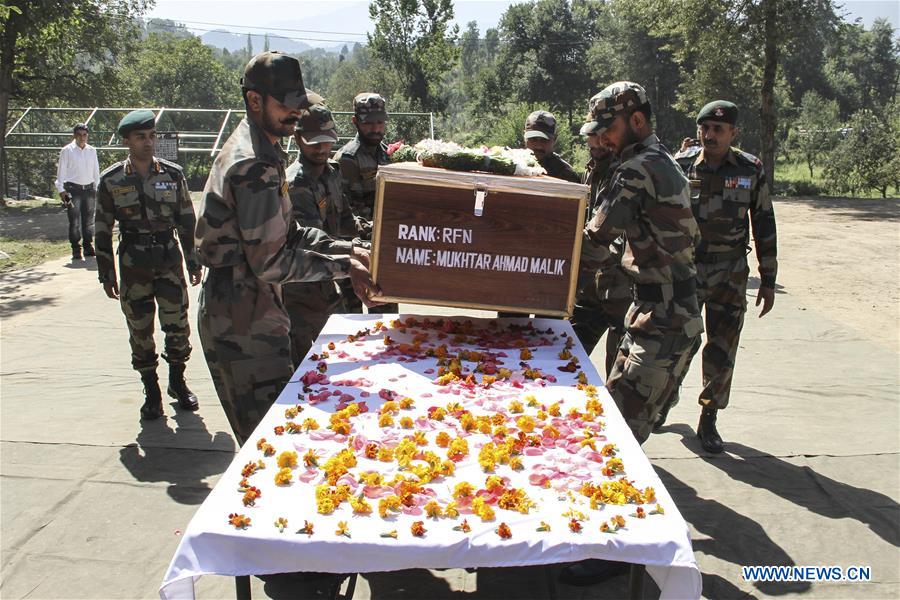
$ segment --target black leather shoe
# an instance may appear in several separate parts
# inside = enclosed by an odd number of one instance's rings
[[[82,247],[73,245],[72,248],[72,260],[82,260],[82,253],[81,248]]]
[[[84,257],[92,257],[96,255],[92,242],[88,241],[84,241]]]
[[[662,408],[658,414],[657,419],[653,426],[652,433],[658,433],[662,428],[665,424],[668,414],[672,407],[671,403],[666,405],[662,407]]]
[[[697,437],[700,439],[702,448],[706,451],[715,454],[722,453],[724,449],[722,439],[718,433],[716,427],[717,410],[713,408],[703,408],[697,429]]]
[[[140,410],[141,418],[148,420],[153,420],[157,419],[163,415],[163,409],[161,392],[159,387],[157,374],[155,372],[144,372],[140,374],[144,385],[145,401]]]
[[[178,401],[180,407],[184,410],[193,411],[197,411],[199,408],[198,398],[187,386],[184,378],[185,364],[173,363],[169,367],[169,384],[167,390],[167,394]]]
[[[621,562],[596,559],[589,559],[564,567],[561,571],[558,578],[560,582],[569,585],[582,587],[598,584],[617,576],[628,573],[630,564]]]

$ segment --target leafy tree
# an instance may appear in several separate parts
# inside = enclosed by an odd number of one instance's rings
[[[140,37],[140,31],[136,20],[147,8],[150,0],[6,0],[6,14],[0,21],[0,132],[8,130],[8,111],[11,100],[23,105],[38,104],[99,105],[115,103],[124,89],[120,66],[125,64]],[[5,169],[0,169],[0,190],[6,191]],[[0,138],[0,160],[6,164],[5,143]]]
[[[403,85],[404,96],[424,110],[442,109],[441,86],[444,75],[452,68],[460,51],[455,45],[459,27],[450,25],[454,15],[452,0],[373,0],[369,7],[370,16],[375,25],[374,33],[367,35],[372,54],[395,69]]]
[[[803,96],[800,110],[788,137],[788,145],[792,148],[798,150],[806,162],[811,179],[813,175],[813,167],[819,163],[819,159],[828,153],[834,145],[839,136],[838,129],[840,125],[837,102],[833,100],[827,100],[814,91],[808,91]]]
[[[886,198],[888,186],[897,182],[896,166],[900,163],[897,136],[899,132],[893,129],[892,123],[884,118],[886,115],[876,113],[868,109],[861,109],[851,117],[845,128],[846,134],[830,155],[825,172],[826,179],[833,188],[840,192],[853,194],[869,190],[878,190]]]

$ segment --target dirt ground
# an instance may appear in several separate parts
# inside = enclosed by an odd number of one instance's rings
[[[717,457],[703,454],[694,435],[698,415],[699,361],[694,364],[666,427],[643,448],[687,521],[707,598],[899,598],[900,590],[900,200],[776,198],[779,237],[779,286],[773,313],[758,320],[753,305],[759,281],[752,277],[747,295],[750,308],[741,340],[731,402],[718,421],[728,452]],[[127,335],[118,305],[103,296],[92,260],[76,264],[62,258],[34,268],[0,276],[0,598],[153,598],[185,526],[231,460],[236,446],[214,392],[195,331],[187,378],[202,400],[199,413],[180,413],[167,406],[167,418],[143,425],[136,419],[142,388],[129,363]],[[362,576],[353,598],[428,599],[550,598],[545,570],[530,568],[399,572]],[[871,565],[871,583],[746,582],[740,576],[740,565]],[[626,580],[619,578],[599,587],[556,589],[556,598],[623,598]],[[225,577],[205,576],[197,582],[197,598],[234,597],[233,582]],[[65,216],[61,222],[0,223],[0,230],[65,228]],[[256,597],[297,597],[255,578],[253,592]],[[459,310],[401,305],[401,312],[459,314]],[[197,288],[191,289],[191,323],[196,323]],[[324,591],[312,584],[300,593],[320,598]],[[591,355],[595,365],[603,365],[602,349]],[[655,587],[648,583],[647,597],[654,597]]]

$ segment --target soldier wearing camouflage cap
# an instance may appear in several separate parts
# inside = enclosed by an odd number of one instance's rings
[[[335,159],[339,164],[345,194],[349,200],[353,213],[361,218],[369,220],[373,219],[376,187],[375,180],[379,166],[391,163],[387,151],[387,146],[384,141],[386,123],[388,119],[383,96],[373,92],[363,92],[355,96],[352,103],[353,113],[352,122],[357,130],[357,135],[336,153]],[[361,305],[348,298],[347,312],[362,312]],[[397,312],[398,308],[396,304],[384,304],[379,308],[386,313]]]
[[[693,213],[699,225],[701,238],[696,257],[698,302],[706,312],[706,340],[702,354],[702,388],[698,399],[702,408],[697,434],[705,451],[716,453],[723,452],[723,442],[716,428],[717,412],[728,406],[737,350],[747,305],[746,292],[749,270],[746,256],[752,229],[759,269],[760,284],[756,305],[762,304],[760,318],[773,307],[777,262],[777,240],[775,219],[762,162],[756,157],[732,146],[737,134],[738,107],[729,101],[716,100],[705,105],[697,115],[697,139],[687,139],[675,158],[690,181]],[[659,416],[654,430],[661,428],[670,409],[677,403],[680,384],[701,344],[699,337],[688,357],[678,381]]]
[[[139,412],[144,419],[156,419],[164,414],[157,373],[158,357],[153,337],[155,316],[158,308],[160,327],[165,335],[165,359],[169,364],[168,394],[177,400],[181,408],[192,411],[198,410],[198,400],[187,386],[183,375],[191,352],[187,288],[181,261],[186,260],[191,284],[198,285],[202,270],[196,259],[194,245],[195,216],[188,187],[180,165],[153,156],[155,145],[155,114],[149,110],[137,110],[129,113],[119,122],[118,131],[129,151],[128,157],[105,170],[100,177],[95,223],[98,276],[108,297],[119,301],[128,326],[133,368],[139,372],[144,386],[145,400]],[[113,229],[116,220],[119,224],[118,281],[113,253]]]
[[[634,299],[625,320],[625,331],[606,386],[638,442],[642,443],[647,439],[668,391],[675,382],[677,370],[702,330],[695,285],[694,247],[699,241],[699,229],[691,211],[688,181],[653,131],[651,120],[652,111],[645,90],[635,82],[620,81],[605,88],[589,101],[589,120],[581,129],[582,134],[596,134],[620,161],[601,203],[585,229],[582,247],[581,271],[586,283],[599,271],[598,286],[601,290],[610,280],[606,273],[619,268],[620,263],[609,247],[621,235],[625,241],[621,265],[632,282]],[[607,561],[585,561],[565,568],[560,575],[561,580],[572,585],[589,585],[623,571],[626,565]]]
[[[575,183],[581,183],[581,178],[570,165],[559,156],[554,150],[557,137],[557,121],[553,114],[542,110],[532,112],[526,119],[524,130],[525,147],[532,151],[540,164],[549,176]]]
[[[337,163],[329,159],[331,150],[338,137],[332,113],[326,106],[319,104],[303,110],[296,126],[294,137],[299,149],[297,160],[288,167],[286,174],[294,219],[302,227],[314,227],[322,230],[335,239],[350,240],[357,238],[368,239],[371,235],[371,223],[353,214],[348,201],[343,192],[341,178]],[[291,343],[292,359],[295,366],[301,362],[331,314],[347,312],[345,296],[353,291],[337,287],[335,281],[286,283],[283,287],[284,303],[291,320]]]
[[[241,84],[247,113],[215,159],[204,191],[196,231],[200,262],[209,268],[203,283],[198,316],[201,342],[216,390],[238,442],[244,444],[293,373],[290,344],[290,319],[283,306],[281,284],[292,281],[317,281],[351,277],[356,294],[365,299],[377,292],[368,271],[368,252],[347,242],[332,239],[319,229],[298,228],[293,218],[285,171],[286,155],[278,140],[292,133],[302,110],[310,105],[298,60],[281,53],[267,51],[252,58],[245,68]]]

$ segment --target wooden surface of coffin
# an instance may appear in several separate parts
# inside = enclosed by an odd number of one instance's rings
[[[372,262],[373,277],[383,290],[383,300],[564,316],[571,315],[574,300],[588,187],[548,177],[517,177],[429,168],[413,163],[402,163],[378,168]]]

